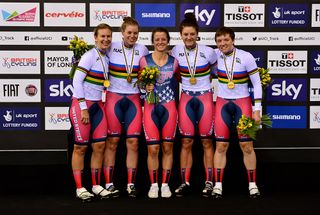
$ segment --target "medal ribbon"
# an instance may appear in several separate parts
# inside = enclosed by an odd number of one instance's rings
[[[133,47],[132,54],[131,62],[129,66],[128,64],[127,57],[126,58],[125,49],[123,43],[122,44],[122,49],[125,61],[126,71],[129,77],[131,75],[133,68],[133,63],[134,57],[135,47]]]
[[[96,48],[95,48],[99,56],[103,69],[103,73],[105,80],[108,80],[108,77],[106,69],[104,64],[102,58],[100,51]]]
[[[224,55],[223,57],[226,70],[227,77],[230,83],[231,82],[233,81],[234,70],[233,72],[234,66],[235,61],[236,49],[234,49],[233,54],[232,66],[230,72],[228,69],[226,61],[226,56]]]
[[[186,51],[186,47],[184,47],[184,53],[187,61],[189,73],[192,76],[190,77],[194,77],[196,72],[196,63],[198,52],[198,45],[196,45],[196,51],[194,59],[194,63],[193,68],[191,68],[189,60],[189,58]]]

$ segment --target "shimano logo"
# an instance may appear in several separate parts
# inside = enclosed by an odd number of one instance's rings
[[[171,16],[171,14],[169,13],[142,13],[142,18],[170,18]]]
[[[210,24],[213,19],[214,15],[216,11],[215,9],[209,11],[205,9],[200,10],[199,4],[194,7],[194,9],[188,9],[183,13],[194,13],[195,17],[196,17],[197,21],[205,22],[205,25],[210,25]]]
[[[301,120],[301,115],[292,115],[294,114],[290,115],[286,115],[288,114],[282,115],[278,115],[274,114],[273,116],[272,114],[272,119],[275,120]]]
[[[297,87],[293,84],[289,84],[288,86],[286,80],[284,80],[279,84],[274,84],[272,87],[272,96],[288,96],[292,97],[293,100],[296,100],[299,95],[300,92],[302,88],[302,84],[299,84]]]

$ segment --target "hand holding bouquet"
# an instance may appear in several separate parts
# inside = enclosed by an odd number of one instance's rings
[[[155,84],[157,79],[160,74],[160,72],[157,66],[153,66],[155,67],[146,67],[139,73],[137,82],[135,82],[135,86],[137,86],[141,88],[142,89],[146,89],[146,86],[150,84],[156,85]],[[158,102],[158,94],[157,96],[154,89],[153,91],[149,92],[147,92],[146,99],[147,103],[149,104],[153,104]]]
[[[73,39],[70,41],[70,45],[67,47],[72,51],[73,51],[72,63],[72,67],[69,73],[69,77],[72,78],[74,75],[76,69],[80,60],[82,55],[89,50],[95,46],[93,45],[89,45],[84,41],[80,39],[75,35]]]
[[[247,135],[253,139],[255,140],[257,131],[260,129],[260,124],[256,124],[256,122],[252,118],[244,116],[243,114],[239,121],[237,127],[239,133],[243,135]],[[272,126],[272,122],[270,116],[268,115],[262,115],[261,120],[261,124],[267,126],[267,127],[271,127]]]
[[[262,88],[265,89],[273,82],[269,73],[269,68],[266,69],[262,68],[258,68],[259,73],[261,81]]]

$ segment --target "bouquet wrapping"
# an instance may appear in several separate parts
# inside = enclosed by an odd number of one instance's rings
[[[75,35],[73,39],[70,42],[69,47],[68,45],[69,50],[73,51],[72,63],[72,67],[69,73],[69,77],[72,78],[73,78],[75,72],[82,55],[89,50],[95,46],[93,45],[89,45],[84,41],[80,39]]]
[[[246,115],[242,115],[238,123],[237,128],[239,133],[243,135],[247,135],[253,139],[255,140],[257,131],[260,129],[260,124],[258,124],[250,117],[244,116]],[[272,125],[272,121],[269,114],[265,115],[262,115],[261,120],[261,124],[267,126],[267,127],[271,127]]]
[[[145,89],[147,85],[151,84],[155,85],[156,81],[160,74],[160,72],[157,66],[153,66],[155,67],[146,67],[139,73],[137,82],[135,82],[135,86],[137,86],[141,89]],[[155,89],[151,92],[147,92],[146,99],[147,103],[149,104],[153,104],[157,103],[159,99],[157,94],[156,93]]]

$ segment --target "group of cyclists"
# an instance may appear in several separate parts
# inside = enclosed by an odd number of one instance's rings
[[[224,169],[226,165],[226,153],[229,145],[230,129],[233,123],[237,123],[242,115],[252,117],[256,122],[260,121],[262,91],[259,73],[255,60],[251,54],[234,46],[235,35],[233,29],[226,27],[219,28],[215,35],[216,49],[197,43],[199,27],[193,13],[185,13],[185,19],[180,23],[179,30],[183,44],[175,46],[169,51],[170,36],[167,29],[160,27],[153,29],[151,39],[154,50],[151,54],[144,45],[137,43],[139,31],[139,23],[131,17],[125,17],[121,26],[122,41],[112,42],[112,28],[106,24],[100,24],[94,29],[95,47],[85,53],[81,58],[73,79],[74,92],[69,113],[74,133],[74,148],[72,156],[72,169],[76,187],[76,197],[84,201],[90,201],[95,196],[106,198],[119,196],[119,190],[114,186],[113,177],[117,149],[123,129],[125,130],[126,144],[127,188],[128,196],[136,197],[135,183],[138,163],[138,139],[143,129],[148,151],[147,163],[151,185],[148,194],[148,198],[170,198],[172,194],[169,184],[173,161],[173,147],[177,125],[181,135],[180,169],[181,173],[181,185],[172,192],[177,196],[184,196],[190,189],[190,174],[193,161],[192,150],[195,135],[199,135],[203,148],[203,159],[206,177],[202,194],[209,197],[222,198],[222,185]],[[243,160],[248,173],[249,195],[254,198],[260,195],[256,182],[256,159],[252,139],[245,135],[238,134],[240,147],[243,153]],[[149,84],[143,89],[139,89],[135,83],[140,72],[144,67],[158,67],[160,74],[155,84]],[[85,152],[91,144],[92,150],[90,166],[92,179],[92,193],[83,186],[82,180]],[[141,91],[157,93],[158,103],[150,104],[145,100],[143,112],[141,101]],[[213,76],[218,78],[217,100],[214,105],[211,81]],[[248,86],[250,80],[254,88],[254,105],[252,110],[252,100],[249,95]],[[161,185],[159,183],[159,153],[161,147],[162,153]],[[177,96],[176,83],[181,83],[181,93],[177,108],[176,103]],[[105,185],[101,186],[100,180],[103,171]],[[213,145],[213,137],[216,141],[215,151]]]

